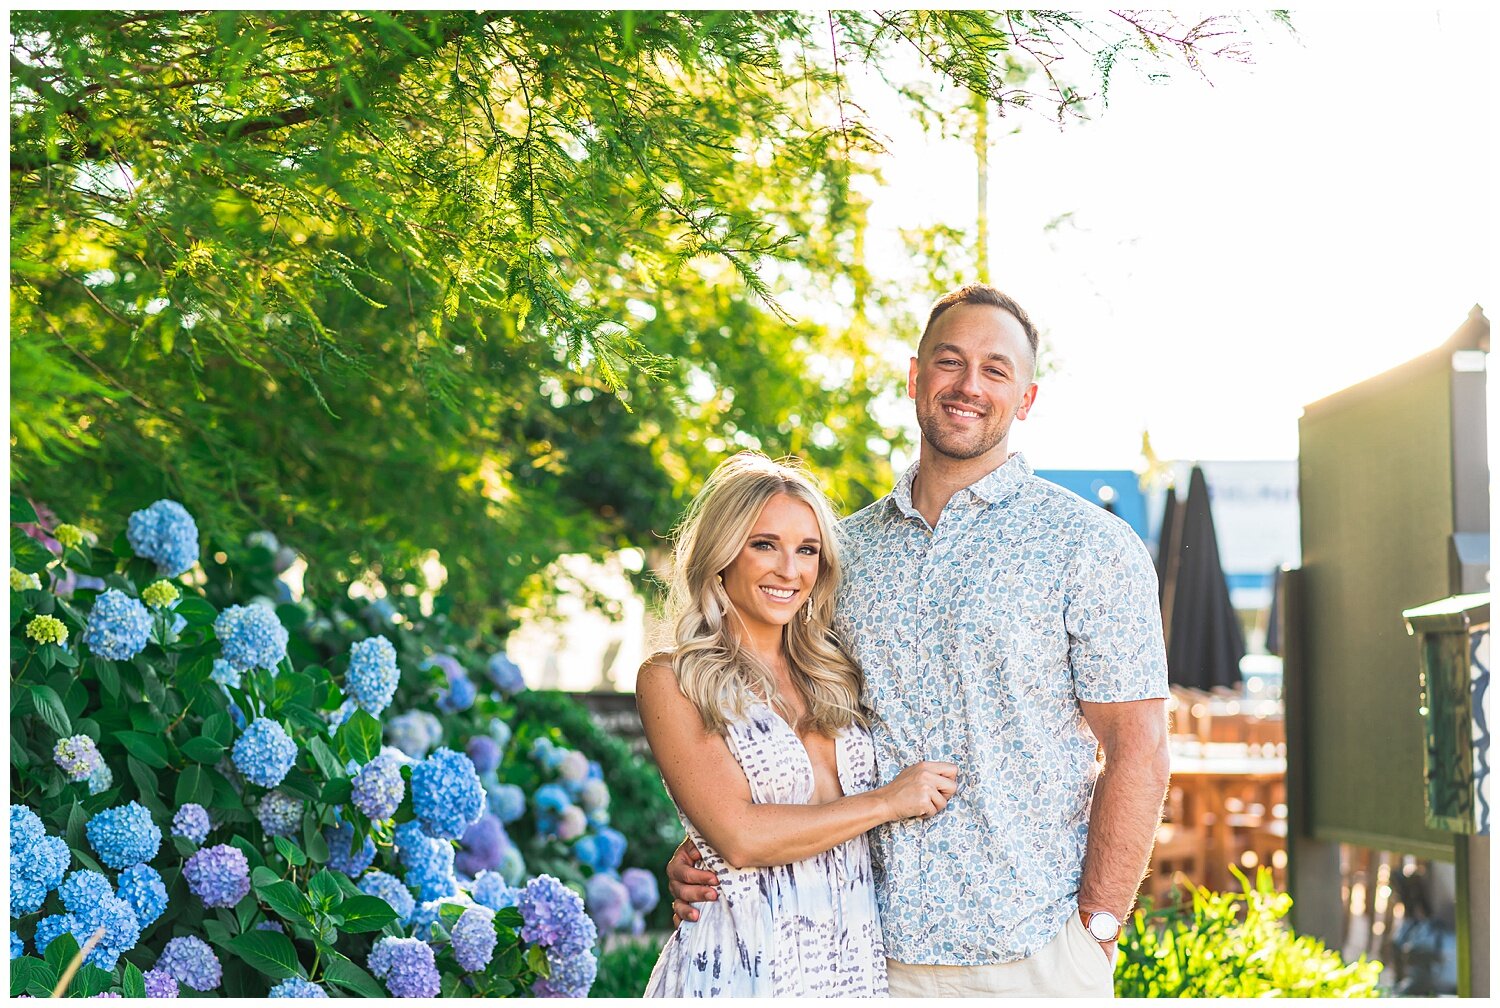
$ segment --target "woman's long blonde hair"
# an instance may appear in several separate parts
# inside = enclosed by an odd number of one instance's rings
[[[783,629],[783,643],[793,682],[808,701],[804,725],[829,736],[852,723],[868,724],[860,703],[861,669],[840,649],[831,627],[840,575],[840,558],[834,514],[824,495],[794,457],[773,461],[761,453],[744,451],[726,460],[716,468],[686,512],[677,530],[673,572],[668,597],[669,620],[675,631],[673,666],[682,693],[697,706],[707,731],[724,733],[729,717],[743,718],[748,704],[760,699],[786,714],[769,668],[741,645],[731,629],[732,605],[719,576],[742,551],[765,503],[782,493],[811,506],[822,539],[818,574],[808,602]]]

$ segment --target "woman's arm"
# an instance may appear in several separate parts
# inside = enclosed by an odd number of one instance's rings
[[[654,758],[671,793],[691,822],[730,865],[737,868],[786,864],[826,851],[886,821],[940,812],[955,789],[956,766],[946,763],[928,762],[909,767],[888,786],[818,805],[753,803],[749,783],[722,736],[706,731],[694,705],[681,692],[671,668],[657,661],[649,661],[641,668],[636,685],[637,705]]]

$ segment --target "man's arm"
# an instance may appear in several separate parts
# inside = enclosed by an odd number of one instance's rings
[[[1171,772],[1164,700],[1154,699],[1113,703],[1081,702],[1082,711],[1105,754],[1105,767],[1096,784],[1090,813],[1086,852],[1079,894],[1079,908],[1086,911],[1107,910],[1123,921],[1131,909],[1146,871]]]

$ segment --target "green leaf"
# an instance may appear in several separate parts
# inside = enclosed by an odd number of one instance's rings
[[[29,956],[10,960],[11,982],[10,990],[12,998],[26,992],[29,987],[36,986],[44,989],[49,993],[55,987],[60,970],[49,962]]]
[[[64,932],[51,941],[44,953],[45,961],[52,966],[59,976],[79,951],[79,945],[71,932]]]
[[[329,781],[322,791],[321,801],[328,804],[341,805],[348,803],[352,796],[352,779],[345,777],[339,777]]]
[[[228,947],[244,961],[259,972],[276,979],[298,976],[302,973],[293,944],[285,935],[269,930],[250,930],[229,940]]]
[[[452,925],[460,918],[467,908],[463,905],[452,903],[444,903],[439,908],[439,917],[447,924]]]
[[[268,867],[261,865],[253,869],[250,876],[253,885],[257,890],[263,886],[270,886],[282,880],[278,874]]]
[[[218,611],[205,599],[200,596],[187,594],[180,599],[173,611],[187,621],[189,626],[212,626],[218,615]]]
[[[70,848],[77,849],[82,848],[86,840],[85,826],[89,817],[80,804],[75,802],[70,809],[65,831],[65,836]]]
[[[197,762],[211,765],[217,763],[227,748],[214,739],[204,736],[197,736],[182,744],[181,751],[184,756]]]
[[[121,994],[127,998],[145,998],[146,994],[142,971],[134,964],[126,961],[121,983]]]
[[[178,806],[191,802],[206,806],[211,803],[214,791],[213,785],[209,770],[202,766],[194,764],[185,767],[177,781],[174,795],[175,801]]]
[[[89,997],[107,990],[113,985],[113,977],[111,973],[91,964],[84,963],[73,977],[67,993],[71,997]]]
[[[53,559],[53,554],[35,540],[13,528],[11,534],[11,566],[25,573],[39,573],[46,569]]]
[[[379,930],[399,915],[384,901],[375,896],[361,895],[346,899],[337,905],[332,912],[342,916],[344,920],[341,930],[347,933],[360,933]]]
[[[95,657],[91,662],[91,668],[99,682],[105,694],[112,699],[118,697],[120,690],[120,677],[114,661]]]
[[[311,920],[312,907],[306,896],[290,881],[279,879],[269,884],[256,886],[256,894],[280,916],[289,920]]]
[[[166,747],[161,737],[142,732],[130,731],[115,732],[115,737],[130,754],[148,766],[159,769],[167,767],[168,761]]]
[[[327,960],[324,971],[324,978],[330,983],[363,997],[385,998],[390,995],[369,973],[345,957],[336,953]]]
[[[316,782],[306,774],[293,770],[286,775],[278,786],[283,793],[307,800],[317,800],[320,794],[320,790]]]
[[[286,837],[277,835],[273,840],[276,849],[289,864],[299,867],[307,863],[306,855],[296,844]]]
[[[368,762],[378,754],[381,743],[381,727],[379,722],[366,711],[356,710],[338,730],[337,738],[340,749],[346,759],[352,759],[362,765]]]
[[[519,929],[525,920],[519,910],[514,907],[505,907],[495,913],[494,922],[497,927],[504,927],[512,930]]]
[[[233,741],[233,726],[229,715],[221,711],[211,714],[205,718],[202,727],[202,736],[209,738],[216,742],[222,747],[227,749]]]
[[[55,689],[46,685],[30,686],[28,692],[35,711],[42,720],[60,737],[66,737],[72,734],[71,723],[61,698]]]
[[[309,886],[309,893],[315,904],[320,908],[326,909],[339,901],[342,896],[341,890],[331,871],[325,868],[321,870],[310,879]]]
[[[550,976],[550,964],[542,947],[534,945],[528,948],[525,954],[526,965],[542,979]]]
[[[12,494],[10,498],[10,523],[15,524],[33,524],[38,522],[38,517],[33,507],[27,498],[19,494]]]
[[[160,783],[155,773],[140,760],[133,755],[127,755],[126,763],[128,772],[138,791],[138,800],[159,817],[167,818],[167,811],[158,794]]]
[[[343,776],[344,770],[344,765],[322,737],[314,736],[308,744],[308,749],[315,763],[325,778],[330,780]]]

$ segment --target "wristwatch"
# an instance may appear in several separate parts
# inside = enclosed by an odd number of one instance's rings
[[[1086,929],[1094,939],[1101,943],[1117,940],[1121,929],[1121,921],[1108,911],[1090,911],[1080,910],[1080,916]]]

